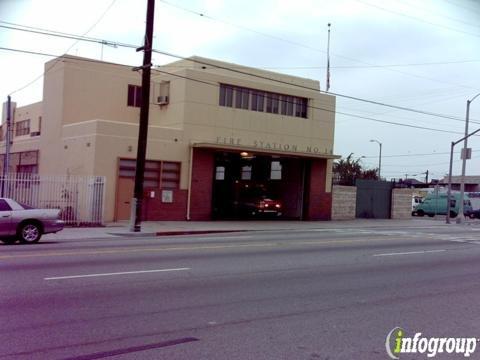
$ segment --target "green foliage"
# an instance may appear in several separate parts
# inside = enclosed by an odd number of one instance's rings
[[[333,163],[333,170],[334,180],[336,184],[343,185],[355,185],[356,179],[363,179],[378,180],[378,169],[363,169],[361,162],[361,158],[353,159],[353,153],[350,153],[346,158],[342,158]]]

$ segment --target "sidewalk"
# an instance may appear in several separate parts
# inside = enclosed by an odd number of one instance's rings
[[[79,239],[110,238],[130,236],[165,236],[199,234],[250,231],[285,231],[313,229],[333,229],[366,228],[410,227],[453,226],[458,226],[453,218],[450,225],[446,224],[444,216],[435,218],[414,218],[403,220],[379,219],[361,219],[337,221],[267,221],[261,220],[239,221],[151,221],[141,222],[141,232],[130,232],[128,220],[114,223],[107,223],[105,227],[75,228],[68,227],[56,234],[43,235],[45,240],[68,239]],[[480,220],[467,220],[465,224],[480,226]]]

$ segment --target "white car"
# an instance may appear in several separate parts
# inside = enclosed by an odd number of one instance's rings
[[[52,233],[56,233],[64,228],[64,221],[60,219],[60,209],[36,209],[26,205],[21,204],[10,198],[0,198],[0,240],[6,244],[12,244],[19,240],[23,243],[34,243],[38,242],[43,234]]]

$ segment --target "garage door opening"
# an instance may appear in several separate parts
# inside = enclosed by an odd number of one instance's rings
[[[216,152],[215,157],[212,204],[214,219],[302,219],[304,211],[305,183],[305,176],[308,163],[302,159],[241,152]]]

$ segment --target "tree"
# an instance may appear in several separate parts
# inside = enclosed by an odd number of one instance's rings
[[[353,153],[350,153],[346,158],[342,158],[333,163],[333,170],[334,178],[336,183],[342,185],[355,185],[356,179],[365,179],[378,180],[378,169],[364,169],[361,164],[361,158],[353,159]]]

